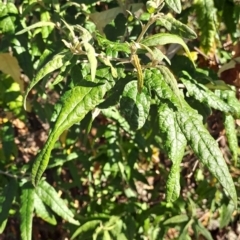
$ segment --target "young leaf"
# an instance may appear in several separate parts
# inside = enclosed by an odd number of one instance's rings
[[[88,42],[84,42],[84,47],[86,51],[88,59],[90,64],[91,72],[91,77],[92,81],[94,81],[96,73],[97,65],[97,60],[94,47],[90,44]]]
[[[217,144],[203,125],[201,121],[201,117],[197,114],[192,111],[182,111],[176,113],[176,117],[179,126],[181,130],[185,136],[189,144],[199,159],[209,170],[218,180],[234,203],[235,207],[237,206],[237,196],[235,188],[234,183],[228,169],[227,165]]]
[[[71,240],[75,239],[78,236],[83,233],[88,231],[92,229],[95,229],[97,225],[99,225],[101,222],[101,220],[92,220],[88,221],[80,226],[74,233],[71,238]]]
[[[185,222],[189,220],[189,217],[187,215],[181,214],[183,215],[177,215],[168,219],[162,223],[165,225],[172,224],[173,224],[177,225],[176,224]]]
[[[160,33],[148,37],[142,40],[141,43],[147,46],[153,46],[164,45],[172,43],[180,44],[184,49],[186,52],[186,53],[188,56],[192,61],[193,62],[191,54],[186,44],[182,39],[182,38],[176,35],[168,33]]]
[[[165,0],[166,4],[177,13],[181,13],[181,0]]]
[[[87,113],[94,108],[104,100],[103,98],[105,94],[111,87],[112,81],[111,83],[112,78],[108,72],[109,68],[99,70],[99,74],[103,77],[102,78],[106,77],[109,79],[105,80],[106,81],[95,78],[95,83],[91,82],[84,82],[84,86],[78,86],[73,88],[65,93],[61,100],[59,107],[53,116],[53,121],[55,121],[55,124],[52,130],[44,147],[38,155],[33,164],[32,171],[32,181],[35,186],[40,179],[48,164],[52,148],[53,148],[56,141],[63,131],[69,128],[74,124],[82,120]]]
[[[194,79],[188,80],[184,78],[180,78],[180,79],[184,85],[185,85],[190,96],[192,96],[198,101],[206,103],[208,106],[221,111],[228,113],[234,112],[233,108],[226,103],[218,97],[211,91],[208,89],[203,85],[199,83],[195,80]]]
[[[50,209],[47,208],[42,201],[39,196],[35,193],[34,196],[34,206],[36,213],[37,216],[41,218],[45,221],[53,225],[56,225],[57,223],[56,219],[55,218]]]
[[[171,160],[173,164],[170,171],[167,182],[167,202],[172,202],[176,200],[179,196],[180,192],[180,164],[182,160],[185,150],[187,143],[186,139],[182,133],[175,118],[175,114],[167,105],[163,105],[159,110],[158,117],[159,115],[159,127],[164,139],[164,149],[166,149],[168,156]]]
[[[220,215],[220,227],[221,229],[226,226],[230,224],[229,223],[231,220],[233,213],[235,209],[234,205],[232,201],[230,201],[227,206],[225,205],[224,204],[221,208]]]
[[[43,21],[38,21],[37,23],[30,25],[32,26],[27,27],[24,29],[16,33],[16,35],[19,35],[31,30],[32,29],[45,27],[49,26],[47,27],[55,27],[55,23],[51,22]]]
[[[68,52],[63,53],[62,51],[62,53],[55,55],[52,60],[51,60],[41,69],[39,71],[36,76],[30,84],[27,89],[24,98],[24,106],[26,109],[26,99],[28,94],[33,87],[44,77],[48,74],[60,68],[73,57],[72,53]]]
[[[11,206],[16,194],[18,185],[17,181],[15,179],[11,179],[5,188],[4,188],[1,201],[1,205],[0,210],[1,208],[0,215],[0,234],[4,231],[5,225],[8,218],[9,212],[9,211],[11,208]]]
[[[144,124],[148,116],[150,108],[150,97],[146,88],[143,88],[142,92],[138,94],[137,81],[132,81],[127,84],[126,85],[120,103],[120,110],[121,114],[125,116],[125,118],[129,124],[133,129],[140,129]]]
[[[174,18],[168,15],[164,15],[166,16],[162,16],[158,19],[157,24],[163,26],[161,27],[165,27],[170,33],[175,34],[182,37],[183,38],[191,39],[195,39],[197,36],[195,32],[190,28],[186,25],[182,23]]]
[[[43,179],[38,185],[36,188],[36,193],[41,200],[47,205],[57,214],[65,220],[73,224],[78,225],[79,225],[79,222],[78,221],[74,219],[74,216],[70,209],[66,206],[65,202],[59,196],[55,189],[45,181]]]
[[[227,138],[229,147],[232,153],[232,156],[236,166],[238,158],[238,142],[236,129],[235,125],[235,121],[232,115],[226,115],[225,117],[224,124]]]
[[[35,190],[29,181],[22,186],[21,200],[20,209],[20,217],[21,221],[20,226],[21,236],[22,240],[32,240],[32,222],[34,207],[34,196]]]

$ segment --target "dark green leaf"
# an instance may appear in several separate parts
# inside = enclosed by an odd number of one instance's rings
[[[191,39],[195,39],[197,36],[195,32],[190,28],[186,25],[184,24],[172,17],[167,15],[163,16],[162,16],[158,19],[157,24],[158,24],[166,28],[170,33],[175,34],[184,38]]]
[[[169,108],[165,105],[161,105],[163,106],[159,109],[159,125],[160,131],[163,136],[164,142],[164,147],[167,152],[169,158],[172,160],[173,164],[170,171],[167,182],[167,202],[172,202],[176,200],[179,196],[180,192],[180,164],[182,160],[185,150],[187,143],[186,139],[182,133],[175,118],[175,113]]]
[[[180,128],[194,152],[198,157],[199,159],[219,181],[223,187],[225,191],[229,194],[229,196],[233,201],[234,205],[237,206],[237,196],[234,184],[226,163],[218,146],[216,142],[209,133],[203,125],[201,121],[201,117],[197,114],[191,111],[185,111],[176,113],[176,118],[178,122]]]
[[[203,85],[199,83],[195,80],[194,79],[188,80],[184,78],[180,78],[180,79],[186,87],[189,94],[189,95],[193,97],[197,100],[201,102],[208,104],[208,106],[219,110],[227,113],[234,112],[234,110],[226,103],[218,97],[211,91],[209,90]]]
[[[87,113],[93,109],[104,100],[103,98],[105,94],[111,87],[112,82],[108,72],[108,68],[98,72],[102,75],[101,78],[107,77],[109,79],[105,80],[95,79],[96,83],[90,82],[82,82],[86,85],[75,87],[65,93],[61,100],[61,103],[56,107],[56,111],[52,118],[55,123],[54,127],[51,132],[46,143],[41,151],[36,158],[32,168],[32,183],[37,184],[46,168],[48,164],[52,148],[60,135],[63,131],[69,128],[74,124],[82,120]]]
[[[5,188],[4,187],[3,193],[2,195],[3,199],[1,199],[1,205],[0,210],[1,208],[0,215],[0,232],[1,234],[4,230],[6,224],[7,218],[8,220],[9,211],[11,208],[12,203],[17,193],[17,190],[18,184],[16,180],[17,179],[11,179]]]
[[[138,91],[137,85],[137,81],[131,81],[130,83],[126,84],[120,103],[120,111],[123,116],[125,116],[125,118],[129,124],[133,129],[140,129],[144,124],[148,116],[150,108],[150,97],[146,88],[143,88],[142,92],[140,94]]]

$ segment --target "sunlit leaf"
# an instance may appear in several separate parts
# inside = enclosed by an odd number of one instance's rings
[[[36,193],[41,200],[47,205],[57,214],[67,221],[73,224],[78,225],[79,225],[79,222],[78,221],[74,219],[74,215],[71,211],[66,205],[63,199],[61,199],[55,189],[45,181],[43,179],[38,185],[36,189]],[[53,221],[54,224],[54,220],[50,220]]]
[[[21,192],[21,196],[20,213],[20,220],[21,218],[20,227],[21,235],[22,239],[27,240],[32,240],[32,223],[33,219],[34,203],[34,198],[35,190],[32,185],[28,182],[21,187],[22,194]]]

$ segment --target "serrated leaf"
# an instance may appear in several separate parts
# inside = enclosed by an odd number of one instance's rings
[[[113,50],[117,52],[119,51],[124,52],[130,54],[131,52],[128,44],[126,43],[113,42],[107,39],[103,36],[98,33],[96,33],[96,37],[98,42],[100,46],[105,47],[108,49],[109,49]]]
[[[123,116],[125,116],[125,118],[129,124],[133,129],[140,129],[144,124],[148,116],[150,108],[150,101],[151,101],[150,97],[146,88],[143,88],[142,92],[140,94],[138,91],[137,85],[137,81],[132,81],[125,85],[124,91],[122,97],[120,101],[120,111]]]
[[[166,4],[177,13],[181,13],[182,8],[181,7],[181,0],[165,0]]]
[[[163,77],[166,82],[170,87],[173,92],[178,98],[180,103],[181,103],[183,99],[182,98],[180,90],[179,90],[176,78],[174,76],[168,68],[162,65],[161,65],[159,66],[158,67],[158,68],[160,71]]]
[[[172,43],[180,44],[184,49],[185,50],[187,55],[192,61],[194,64],[194,62],[192,59],[191,53],[190,52],[186,44],[182,39],[182,38],[176,35],[168,33],[160,33],[148,37],[142,40],[141,43],[147,46],[153,46],[164,45]]]
[[[227,206],[225,205],[224,204],[221,208],[220,215],[220,229],[224,228],[225,226],[229,225],[230,222],[234,211],[235,209],[234,205],[232,201],[230,201]]]
[[[22,240],[32,240],[32,223],[34,207],[34,196],[35,190],[32,185],[28,182],[22,186],[22,190],[20,198],[21,199],[20,210],[20,217],[21,221],[20,225],[21,237]]]
[[[157,24],[163,26],[161,27],[165,27],[170,33],[175,34],[184,38],[191,39],[195,39],[197,36],[195,32],[189,27],[181,22],[172,17],[168,15],[164,15],[166,16],[162,16],[158,19]]]
[[[200,30],[200,43],[205,53],[207,53],[212,50],[213,51],[216,47],[215,39],[217,32],[216,25],[215,27],[215,22],[217,22],[217,10],[214,6],[214,1],[212,0],[195,0],[194,5],[196,12],[197,20]]]
[[[228,113],[234,112],[234,111],[231,106],[230,106],[218,97],[211,91],[203,85],[199,83],[195,80],[191,78],[191,80],[188,80],[184,78],[180,78],[180,79],[187,89],[189,95],[193,97],[198,101],[206,103],[208,106],[221,111]]]
[[[178,225],[177,224],[185,222],[189,220],[189,217],[187,215],[181,214],[183,215],[177,215],[168,219],[162,223],[165,225],[172,224]]]
[[[169,100],[176,108],[182,108],[181,103],[177,97],[168,85],[164,79],[160,71],[156,69],[149,70],[147,69],[146,68],[144,78],[145,84],[149,90],[151,90],[155,92],[157,96],[160,100],[165,99]]]
[[[63,53],[62,51],[62,53],[55,55],[52,60],[49,61],[44,67],[40,69],[36,76],[30,84],[27,89],[24,98],[24,107],[26,107],[26,99],[28,94],[33,87],[44,77],[48,74],[60,68],[73,57],[72,53],[68,52]]]
[[[232,156],[236,166],[238,158],[238,144],[237,133],[235,123],[235,121],[232,115],[226,115],[225,117],[224,124],[227,138],[229,147],[232,153]]]
[[[29,26],[22,30],[16,33],[16,35],[20,35],[31,30],[36,28],[49,27],[55,27],[55,23],[51,22],[43,21],[38,21],[37,23],[33,24],[30,26]]]
[[[53,115],[52,120],[56,122],[43,148],[36,158],[32,168],[32,182],[36,185],[40,179],[48,164],[52,148],[53,148],[56,141],[63,131],[69,128],[74,124],[82,120],[87,113],[94,108],[104,100],[103,98],[105,94],[111,87],[112,81],[111,83],[112,78],[108,71],[110,69],[107,68],[99,70],[99,74],[101,73],[100,79],[95,78],[95,83],[87,81],[85,83],[83,80],[84,86],[77,86],[66,92],[57,106],[55,113]],[[102,80],[107,77],[109,79]]]
[[[3,190],[2,198],[1,201],[1,205],[0,210],[1,208],[0,215],[0,235],[3,232],[6,225],[6,222],[8,218],[9,212],[11,208],[12,202],[13,202],[17,192],[18,183],[17,182],[15,179],[11,179],[7,185]]]
[[[63,199],[61,199],[55,189],[45,181],[43,179],[38,185],[36,188],[36,193],[41,200],[48,206],[58,215],[70,223],[77,225],[79,225],[79,223],[78,221],[74,219],[74,215],[71,211],[66,205]]]
[[[219,91],[221,90],[216,90],[215,93],[217,96],[221,97],[221,99],[224,99],[228,104],[230,106],[234,109],[234,117],[236,118],[240,118],[240,103],[236,96],[236,92],[231,90],[225,90]]]
[[[180,191],[180,164],[182,160],[185,150],[187,143],[186,139],[182,133],[175,118],[175,114],[167,105],[163,105],[159,110],[158,116],[159,118],[159,125],[160,131],[163,136],[164,140],[164,148],[167,152],[168,157],[170,158],[173,163],[168,178],[166,186],[167,188],[167,196],[166,198],[167,202],[173,202],[179,197]]]
[[[181,130],[194,152],[202,163],[208,168],[211,173],[215,176],[233,201],[235,208],[237,205],[237,196],[235,187],[231,176],[228,169],[227,165],[217,144],[203,125],[201,121],[200,115],[189,111],[176,112],[176,117],[179,126]]]
[[[82,233],[86,232],[92,229],[96,228],[96,226],[100,224],[103,221],[99,220],[92,220],[88,221],[80,226],[74,233],[71,238],[71,240],[75,239],[78,236]]]
[[[39,196],[35,193],[34,196],[34,206],[36,213],[37,216],[41,218],[45,221],[53,225],[56,225],[57,223],[57,222],[54,216],[51,212],[50,209],[47,208],[42,201]]]

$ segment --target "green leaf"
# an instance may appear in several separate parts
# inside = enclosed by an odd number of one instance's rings
[[[85,42],[84,45],[90,65],[91,71],[91,77],[92,81],[94,81],[96,73],[97,65],[97,60],[94,47],[90,44],[87,42]]]
[[[55,23],[51,22],[43,21],[38,21],[37,23],[30,25],[32,26],[27,27],[24,29],[16,33],[16,35],[19,35],[29,31],[32,29],[46,27],[55,27]]]
[[[56,225],[57,223],[56,219],[55,218],[50,209],[48,209],[48,207],[44,205],[44,204],[38,195],[35,192],[34,197],[34,206],[36,213],[37,216],[41,218],[45,221],[53,225]]]
[[[233,213],[235,209],[234,205],[232,201],[231,200],[227,206],[225,205],[226,204],[222,205],[220,213],[220,227],[221,229],[225,227],[226,226],[228,226],[232,218],[233,214]]]
[[[33,87],[44,77],[48,74],[60,68],[66,64],[72,57],[73,56],[72,53],[68,52],[62,52],[62,53],[55,55],[52,60],[49,61],[44,67],[40,69],[36,76],[30,84],[27,89],[24,98],[24,106],[26,109],[26,99],[28,94]]]
[[[180,103],[181,102],[183,101],[182,94],[179,89],[178,86],[176,78],[174,76],[168,68],[162,65],[158,66],[158,68],[160,71],[163,77],[166,82],[170,87],[174,94],[178,97]]]
[[[14,33],[16,25],[15,22],[16,18],[18,14],[18,10],[15,5],[16,4],[9,2],[4,2],[3,4],[1,0],[0,5],[0,20],[1,18],[0,25],[0,32],[1,34],[8,33]]]
[[[48,26],[42,26],[41,29],[42,36],[43,40],[47,39],[51,33],[55,26],[54,22],[52,25]],[[46,22],[50,20],[51,18],[50,13],[47,11],[42,11],[40,14],[40,18],[42,22]]]
[[[172,9],[177,13],[181,13],[182,8],[181,7],[181,0],[165,0],[165,3]]]
[[[87,81],[82,81],[83,86],[77,86],[66,92],[62,98],[60,103],[56,109],[55,113],[52,118],[55,124],[52,130],[44,147],[38,155],[33,164],[32,171],[32,180],[33,184],[37,184],[46,168],[48,164],[52,148],[53,148],[56,141],[63,131],[69,128],[74,124],[82,120],[87,113],[93,109],[104,100],[103,98],[106,92],[111,88],[111,84],[113,84],[111,75],[109,73],[109,68],[106,68],[99,70],[100,78],[95,78],[95,83]]]
[[[158,114],[159,118],[159,126],[161,134],[164,140],[164,148],[166,151],[173,164],[170,171],[167,182],[167,202],[172,202],[176,200],[179,196],[180,192],[180,164],[182,160],[185,150],[187,143],[186,139],[182,133],[175,118],[175,113],[166,105],[162,105],[160,109]]]
[[[63,199],[61,199],[55,189],[45,181],[43,179],[38,185],[36,188],[36,193],[40,199],[54,211],[54,212],[65,220],[73,224],[78,225],[79,225],[79,222],[78,221],[74,219],[74,215],[71,211],[66,205]]]
[[[234,183],[228,169],[227,165],[217,144],[203,125],[201,121],[201,116],[191,111],[180,111],[182,112],[177,112],[176,117],[179,125],[189,144],[199,159],[209,170],[218,180],[233,201],[235,208],[237,205],[237,197],[235,188]]]
[[[211,50],[216,46],[215,41],[217,30],[215,24],[216,21],[217,23],[217,10],[214,6],[214,0],[195,0],[194,4],[197,18],[196,19],[198,23],[200,30],[200,43],[204,51],[207,53]]]
[[[7,184],[3,190],[0,210],[1,208],[0,215],[0,234],[2,234],[4,230],[8,218],[9,212],[9,211],[11,208],[12,202],[13,202],[17,192],[18,184],[16,180],[17,179],[11,179],[8,184]]]
[[[192,96],[197,100],[205,103],[210,107],[217,109],[226,113],[229,113],[234,112],[234,109],[222,100],[211,91],[203,85],[199,83],[188,75],[190,79],[180,78],[180,79],[187,89],[189,95]]]
[[[165,59],[168,64],[171,65],[171,63],[168,57],[162,53],[162,51],[156,47],[153,47],[152,52],[153,53],[152,56],[152,60],[158,63],[162,62],[163,59]]]
[[[133,134],[133,132],[131,132],[130,127],[128,123],[125,118],[122,117],[116,107],[110,107],[112,108],[102,109],[101,110],[103,115],[118,122],[122,129],[127,132],[131,134]]]
[[[166,99],[170,101],[175,107],[180,109],[182,107],[181,103],[170,87],[167,83],[163,77],[163,76],[160,71],[156,69],[152,69],[150,70],[146,69],[145,71],[144,78],[145,84],[149,90],[154,91],[159,99],[161,100]]]
[[[186,52],[186,53],[188,56],[192,61],[194,63],[192,59],[191,53],[190,52],[186,44],[182,38],[176,35],[168,33],[160,33],[148,37],[142,40],[141,43],[147,46],[153,46],[164,45],[172,43],[179,44],[183,47]]]
[[[71,238],[71,240],[75,239],[78,236],[83,233],[88,231],[92,229],[95,229],[97,226],[98,225],[103,221],[100,220],[92,220],[88,221],[80,226],[74,233]]]
[[[170,33],[175,34],[182,37],[183,38],[191,39],[195,39],[197,36],[195,32],[190,28],[186,25],[172,17],[168,15],[166,15],[160,17],[157,22],[157,25],[161,25],[161,26],[166,28]]]
[[[117,52],[121,51],[119,52],[124,52],[130,54],[131,52],[128,44],[127,43],[123,43],[115,42],[110,41],[103,36],[98,33],[96,33],[96,37],[99,45],[103,47],[105,47],[112,50],[113,51]]]
[[[235,165],[236,166],[238,158],[238,144],[237,133],[235,123],[235,121],[232,115],[226,115],[225,117],[224,124],[227,138],[229,147],[232,153],[232,155]]]
[[[240,103],[236,96],[236,91],[230,90],[217,90],[216,89],[215,94],[218,96],[222,99],[226,101],[230,107],[231,106],[234,110],[234,117],[236,118],[240,118]]]
[[[32,240],[32,223],[34,207],[34,196],[35,190],[33,187],[30,183],[31,182],[26,182],[22,187],[20,210],[20,217],[21,221],[20,225],[21,237],[22,240]]]
[[[211,233],[205,228],[199,220],[195,220],[194,225],[193,223],[193,228],[194,228],[197,234],[197,239],[198,239],[200,234],[206,238],[206,240],[213,240]]]
[[[133,129],[140,129],[144,124],[148,116],[150,108],[150,103],[151,99],[146,88],[142,89],[141,93],[138,92],[137,83],[137,81],[132,81],[127,84],[126,84],[122,97],[120,101],[120,111],[123,116],[125,116],[125,118],[129,124]]]
[[[182,215],[177,215],[168,219],[162,223],[165,225],[172,224],[178,225],[177,224],[185,222],[189,220],[189,217],[187,215],[181,214]]]

